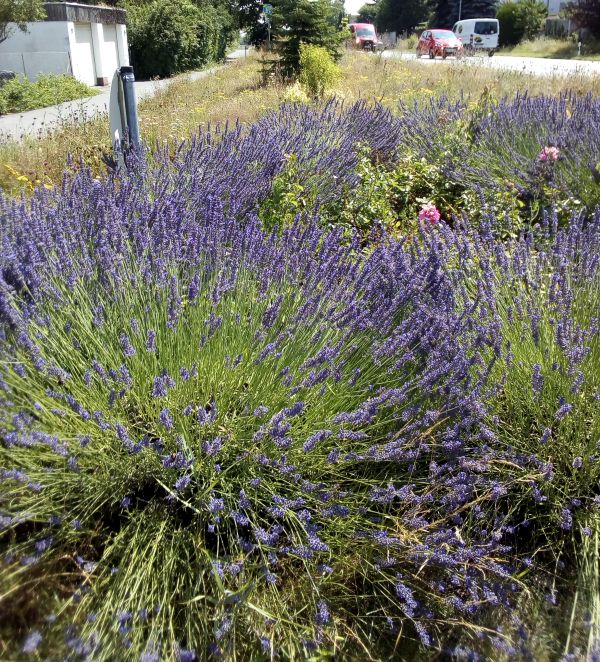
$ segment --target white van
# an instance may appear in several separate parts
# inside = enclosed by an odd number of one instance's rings
[[[499,20],[490,18],[478,18],[458,21],[454,26],[452,30],[463,45],[466,52],[474,53],[476,51],[487,51],[490,58],[498,48],[499,38]]]

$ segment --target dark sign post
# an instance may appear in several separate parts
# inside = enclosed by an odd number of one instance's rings
[[[137,103],[134,84],[135,82],[133,67],[129,66],[122,66],[119,71],[120,78],[123,86],[123,96],[125,108],[125,113],[127,121],[128,141],[135,149],[139,148],[140,140],[139,124],[137,108]]]
[[[109,115],[111,140],[118,164],[124,165],[123,153],[126,148],[137,150],[140,145],[140,135],[135,88],[135,79],[132,66],[123,66],[115,72],[111,87]]]

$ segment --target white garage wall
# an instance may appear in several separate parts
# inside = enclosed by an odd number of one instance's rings
[[[103,34],[104,40],[103,47],[105,75],[111,80],[115,71],[119,66],[119,62],[116,25],[104,25]]]
[[[28,24],[28,32],[21,32],[16,28],[11,36],[0,45],[0,70],[8,70],[24,75],[33,80],[41,73],[71,74],[80,81],[92,86],[110,84],[115,71],[119,66],[129,65],[126,25],[59,21],[45,21]]]
[[[40,73],[70,73],[71,69],[69,52],[70,44],[67,22],[37,22],[29,24],[27,33],[15,29],[9,38],[0,44],[0,69],[13,71],[29,78],[34,81]]]
[[[93,50],[92,31],[92,27],[90,23],[69,23],[69,31],[71,50],[71,63],[73,76],[79,80],[91,86],[96,85],[96,70]]]

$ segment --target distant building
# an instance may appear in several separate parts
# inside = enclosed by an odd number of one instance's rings
[[[9,38],[0,44],[0,70],[10,70],[34,80],[40,73],[71,74],[77,79],[89,85],[107,85],[111,82],[114,72],[118,67],[128,65],[129,61],[125,10],[108,7],[93,6],[67,2],[49,2],[44,5],[48,17],[43,21],[29,23],[27,33],[15,29]]]

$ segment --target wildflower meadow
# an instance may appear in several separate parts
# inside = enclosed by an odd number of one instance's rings
[[[0,651],[2,659],[109,660],[434,659],[594,659],[600,650],[600,330],[600,100],[566,95],[477,104],[440,102],[403,109],[399,114],[363,103],[286,104],[251,126],[214,127],[173,149],[159,147],[128,156],[128,167],[96,178],[85,166],[71,167],[59,187],[37,187],[29,197],[0,197]]]

